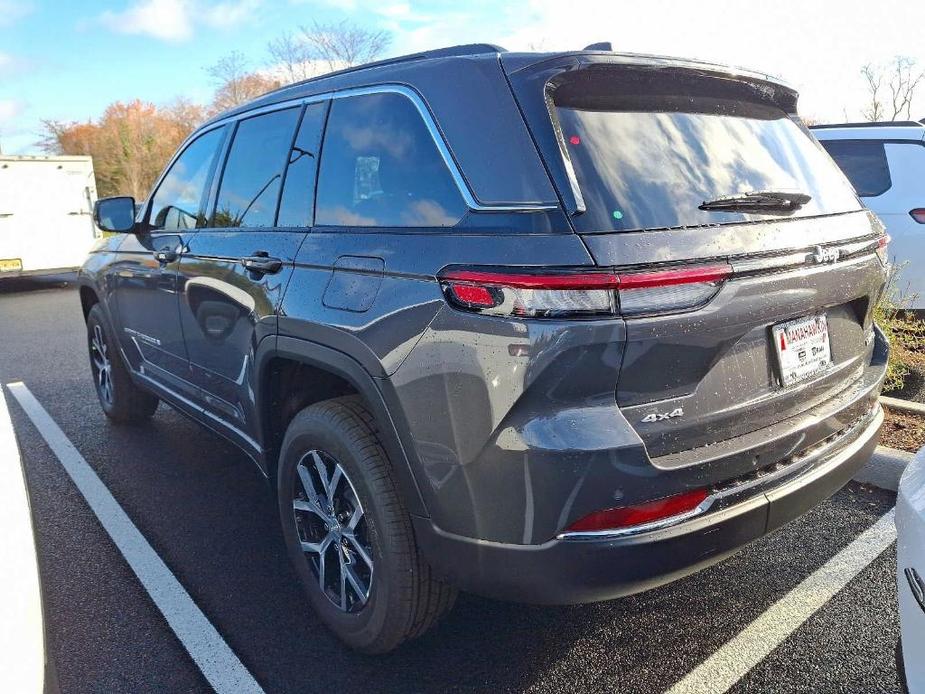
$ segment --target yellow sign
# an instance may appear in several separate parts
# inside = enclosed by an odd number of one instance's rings
[[[21,259],[0,259],[0,272],[7,272],[18,271],[22,270],[22,263]]]

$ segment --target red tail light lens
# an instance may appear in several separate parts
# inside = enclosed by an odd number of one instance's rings
[[[442,272],[439,278],[447,299],[457,307],[493,315],[542,318],[569,317],[589,317],[621,314],[636,315],[669,312],[694,308],[705,303],[715,295],[732,270],[727,264],[671,268],[657,271],[627,273],[581,272],[536,273],[524,271],[457,269]]]
[[[885,265],[887,265],[889,260],[888,251],[888,245],[891,239],[889,235],[884,234],[883,236],[879,237],[876,252],[881,262]]]
[[[594,512],[580,519],[568,527],[565,532],[591,532],[613,530],[640,525],[666,519],[693,511],[708,497],[708,490],[700,489],[637,505],[608,509]]]
[[[441,274],[440,280],[447,298],[458,307],[487,314],[530,318],[587,317],[616,314],[616,298],[614,292],[618,284],[617,276],[606,273],[582,273],[536,274],[513,272],[470,270],[452,270]]]
[[[925,224],[925,208],[917,208],[910,211],[909,213],[916,222],[921,224]]]

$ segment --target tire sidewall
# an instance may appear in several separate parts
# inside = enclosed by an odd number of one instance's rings
[[[87,318],[87,347],[90,360],[91,373],[94,379],[94,389],[101,407],[107,415],[113,416],[116,411],[121,394],[121,384],[115,370],[120,366],[115,360],[115,346],[102,310],[98,303],[91,308]],[[94,329],[97,325],[100,327],[102,336],[107,348],[107,356],[110,362],[110,382],[112,390],[112,402],[106,403],[100,392],[96,374],[92,363],[93,359],[92,342],[94,335]]]
[[[367,471],[362,464],[363,459],[354,439],[332,426],[332,422],[308,410],[297,415],[290,426],[283,443],[277,478],[277,493],[280,518],[287,551],[312,606],[318,615],[335,633],[352,646],[362,649],[370,646],[380,632],[389,616],[392,587],[397,579],[393,552],[384,547],[385,538],[380,530],[387,522],[374,498],[367,479]],[[322,450],[341,464],[353,484],[365,512],[374,564],[374,575],[367,604],[358,613],[344,613],[334,606],[323,593],[305,555],[301,549],[292,508],[292,492],[296,477],[297,464],[307,452],[313,449]]]

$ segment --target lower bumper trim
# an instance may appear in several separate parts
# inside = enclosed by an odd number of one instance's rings
[[[577,541],[556,538],[540,545],[520,545],[491,542],[448,534],[435,527],[428,518],[414,517],[415,530],[425,558],[442,577],[465,590],[505,600],[545,604],[567,604],[605,600],[632,594],[675,580],[719,561],[758,538],[805,513],[845,485],[870,458],[876,446],[884,412],[878,407],[864,426],[853,432],[853,439],[828,456],[820,454],[811,465],[800,467],[800,473],[768,489],[763,486],[744,498],[737,493],[733,502],[720,506],[716,501],[710,510],[665,526],[629,535],[592,537]]]

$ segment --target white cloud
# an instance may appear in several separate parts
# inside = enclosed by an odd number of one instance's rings
[[[99,21],[108,28],[119,33],[150,36],[164,41],[179,42],[189,40],[194,35],[196,26],[202,24],[214,28],[223,29],[236,26],[248,20],[262,0],[228,0],[216,3],[210,3],[199,0],[139,0],[121,12],[106,11],[99,16]]]
[[[261,5],[260,0],[237,0],[217,3],[213,5],[201,5],[193,9],[193,17],[198,17],[204,23],[215,28],[225,28],[240,24],[250,19],[253,13]]]
[[[25,111],[25,104],[21,101],[10,99],[0,99],[0,126],[6,125],[14,120]]]
[[[148,35],[165,41],[181,41],[189,39],[193,34],[193,27],[188,5],[184,0],[144,0],[121,12],[106,11],[100,17],[100,21],[110,29],[119,33]]]
[[[33,11],[35,5],[31,2],[22,0],[0,0],[0,26],[8,26],[13,24]]]

